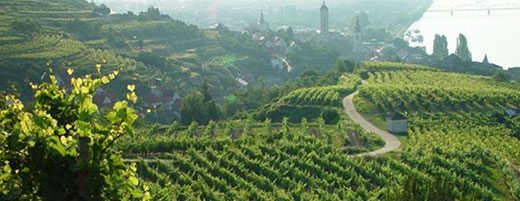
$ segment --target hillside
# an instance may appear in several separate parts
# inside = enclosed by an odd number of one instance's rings
[[[260,37],[255,33],[229,31],[224,25],[208,29],[202,29],[171,18],[163,14],[156,8],[150,7],[146,12],[136,13],[111,14],[110,9],[103,5],[95,5],[82,0],[65,1],[61,0],[28,0],[20,1],[8,0],[0,3],[0,19],[0,52],[3,58],[0,62],[0,87],[7,89],[14,85],[23,97],[28,97],[31,93],[28,87],[29,82],[39,83],[45,81],[50,69],[67,85],[66,69],[71,68],[82,74],[93,73],[105,74],[114,70],[120,71],[121,77],[105,89],[110,95],[102,94],[100,98],[112,103],[125,97],[122,91],[126,85],[131,83],[137,86],[137,94],[148,99],[140,99],[139,107],[142,114],[149,108],[152,112],[149,119],[160,119],[163,124],[178,118],[182,104],[178,102],[172,106],[164,103],[158,108],[152,97],[172,93],[180,100],[191,92],[199,89],[206,81],[213,94],[219,102],[226,96],[245,89],[249,86],[277,86],[282,84],[293,76],[288,67],[295,72],[301,72],[310,67],[303,61],[323,59],[312,64],[324,70],[332,65],[337,53],[311,44],[304,50],[287,46],[298,43],[287,37],[281,38],[282,34],[274,32],[261,33],[264,37]],[[294,56],[290,60],[278,54],[293,52]],[[177,117],[165,116],[168,112],[175,112]],[[177,101],[168,99],[161,102],[169,103]],[[312,52],[323,52],[317,55]],[[160,94],[154,90],[160,89]]]
[[[441,198],[445,200],[465,199],[478,200],[519,200],[519,181],[520,142],[518,134],[518,117],[510,117],[504,113],[506,108],[519,106],[518,85],[510,83],[499,83],[487,77],[442,72],[428,67],[395,63],[366,63],[356,72],[369,72],[366,84],[361,85],[359,79],[350,83],[361,91],[356,97],[355,105],[368,119],[377,121],[386,117],[387,112],[402,111],[408,120],[408,134],[399,136],[402,146],[395,152],[374,157],[358,157],[343,153],[338,146],[332,146],[330,137],[316,136],[314,132],[309,133],[307,120],[299,124],[289,124],[289,119],[301,116],[311,118],[307,107],[313,105],[334,108],[339,106],[341,99],[337,99],[335,93],[348,94],[354,90],[342,91],[343,81],[337,86],[298,89],[266,107],[279,109],[281,105],[293,106],[290,112],[279,114],[284,117],[281,125],[268,122],[260,124],[238,122],[196,129],[197,127],[182,128],[174,126],[162,131],[156,129],[158,141],[141,145],[121,144],[122,150],[131,150],[132,156],[144,156],[147,160],[138,160],[140,176],[155,186],[156,198],[179,199],[263,199],[298,200],[318,199],[335,200],[435,200]],[[338,128],[344,129],[344,123],[339,123]],[[319,125],[318,134],[324,130]],[[349,148],[355,144],[344,144]],[[326,92],[334,89],[338,92]],[[318,98],[331,97],[324,100]]]
[[[423,50],[410,48],[399,39],[363,42],[358,12],[354,35],[337,32],[317,32],[313,29],[302,32],[305,39],[298,38],[291,27],[273,31],[263,17],[256,27],[236,32],[222,24],[203,29],[172,18],[153,6],[140,13],[113,13],[110,8],[80,0],[0,0],[0,200],[296,200],[473,201],[520,201],[520,83],[508,79],[518,75],[518,69],[503,70],[490,64],[463,62],[455,55],[448,56],[450,67],[374,60],[388,58],[401,60],[385,50],[409,54]],[[431,0],[420,0],[419,4],[403,6],[409,13],[391,14],[399,10],[371,14],[382,18],[392,14],[382,24],[407,23]],[[335,46],[352,45],[354,55],[369,47],[377,54],[355,61],[337,60],[341,54]],[[374,4],[369,0],[359,4],[382,11],[387,3],[399,7],[405,0]],[[403,28],[396,25],[385,30],[372,30],[370,35],[386,35],[388,30],[398,31]],[[322,25],[328,26],[328,9],[324,2],[321,9]],[[429,54],[419,59],[435,65]]]

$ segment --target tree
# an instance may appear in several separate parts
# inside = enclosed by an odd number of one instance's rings
[[[204,102],[204,98],[202,94],[197,91],[189,93],[183,100],[183,103],[181,111],[181,121],[184,125],[188,125],[193,122],[196,122],[200,124],[207,124],[209,121],[208,112]]]
[[[221,119],[221,113],[219,108],[215,102],[216,101],[212,100],[204,104],[207,109],[208,113],[208,117],[211,121],[212,120],[216,121]]]
[[[84,21],[77,19],[73,19],[75,20],[71,21],[65,25],[66,31],[75,35],[75,36],[81,40],[90,40],[101,37],[101,24],[93,22]]]
[[[326,108],[322,110],[321,117],[325,122],[325,123],[329,125],[333,125],[338,123],[341,117],[340,116],[336,110],[334,109],[332,109]]]
[[[392,42],[393,45],[400,49],[410,48],[409,47],[409,46],[408,42],[404,40],[401,38],[395,38]]]
[[[469,50],[466,37],[462,34],[459,34],[459,36],[457,42],[457,48],[455,52],[455,56],[456,54],[461,60],[466,61],[472,61],[472,56]]]
[[[341,74],[349,72],[353,72],[356,64],[353,62],[349,60],[337,60],[336,65],[336,70],[338,74]]]
[[[132,125],[138,117],[127,101],[119,101],[107,115],[102,115],[93,101],[93,97],[97,88],[103,84],[107,84],[116,73],[94,80],[90,75],[83,78],[72,78],[72,89],[68,92],[57,85],[56,77],[51,76],[51,84],[31,85],[34,91],[34,103],[29,107],[12,95],[6,97],[7,103],[0,108],[0,164],[0,200],[126,200],[145,199],[150,196],[139,184],[136,174],[135,164],[128,166],[124,164],[120,155],[113,147],[114,143],[121,137],[125,135],[133,135]],[[129,101],[135,101],[135,92],[129,91]]]
[[[435,36],[433,49],[433,53],[432,55],[436,58],[441,60],[445,58],[449,55],[448,44],[447,39],[445,35],[441,35],[437,34]]]
[[[497,71],[493,77],[494,80],[498,82],[507,82],[511,79],[510,78],[509,74],[506,73],[506,71],[500,70],[498,71]]]
[[[147,20],[160,20],[164,18],[165,19],[169,18],[169,16],[165,15],[163,16],[160,11],[159,8],[153,7],[155,6],[150,6],[147,10],[146,12],[141,12],[139,15],[142,19]]]
[[[129,46],[124,39],[120,37],[113,34],[112,34],[108,36],[107,43],[111,46],[115,48],[121,49],[128,48]]]
[[[208,116],[210,120],[220,120],[221,114],[220,110],[213,99],[209,89],[209,85],[207,81],[205,80],[204,80],[201,86],[201,92],[204,98],[204,106],[205,106],[208,113]]]
[[[201,92],[204,97],[204,102],[206,103],[212,100],[213,100],[213,98],[209,90],[209,85],[207,81],[205,80],[204,80],[201,86]]]
[[[94,13],[99,15],[102,16],[108,16],[111,12],[110,8],[109,8],[104,4],[100,4],[102,5],[98,6],[94,9]]]
[[[294,37],[294,31],[292,27],[289,27],[287,30],[287,34],[290,38],[291,39],[295,38]]]
[[[314,69],[309,69],[300,74],[300,78],[301,80],[310,79],[314,79],[318,77],[319,77],[320,73]]]
[[[150,67],[161,68],[165,69],[166,68],[168,67],[168,63],[167,59],[163,57],[156,53],[148,52],[140,52],[135,58],[136,60],[141,62]]]

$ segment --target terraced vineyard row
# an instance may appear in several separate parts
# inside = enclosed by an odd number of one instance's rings
[[[78,54],[87,48],[80,42],[73,40],[64,38],[58,35],[42,35],[37,37],[30,41],[20,44],[15,44],[0,46],[0,54],[4,55],[6,58],[17,59],[32,59],[49,60],[66,58],[67,57]]]
[[[449,195],[455,197],[482,200],[499,200],[503,195],[510,195],[512,191],[496,185],[496,180],[506,178],[506,172],[495,171],[507,167],[498,150],[488,149],[492,146],[504,147],[516,145],[510,142],[494,141],[498,144],[486,145],[484,141],[465,142],[465,136],[455,135],[456,132],[436,130],[424,130],[419,126],[414,127],[410,142],[404,147],[403,151],[394,156],[388,156],[372,159],[364,159],[351,157],[342,153],[322,139],[282,127],[281,131],[243,136],[234,142],[227,136],[214,137],[216,143],[208,144],[210,137],[195,138],[187,149],[165,150],[165,160],[139,162],[139,175],[155,186],[166,186],[156,192],[156,198],[189,200],[194,199],[219,200],[264,200],[268,199],[287,200],[307,200],[311,199],[342,200],[390,199],[394,196],[403,197],[398,192],[406,188],[408,182],[415,181],[419,187],[428,188],[427,183],[438,185],[427,196]],[[482,127],[464,135],[474,135],[484,139],[493,139],[480,130],[506,132],[499,127]],[[505,179],[513,185],[514,179]]]
[[[142,65],[133,59],[127,58],[120,55],[117,55],[112,52],[107,50],[93,49],[88,49],[83,52],[75,58],[71,59],[72,60],[71,65],[74,66],[92,66],[92,67],[101,62],[106,66],[110,67],[115,69],[110,69],[102,68],[106,71],[111,71],[121,69],[119,68],[126,69],[134,69],[138,66]]]
[[[368,71],[368,72],[389,71],[400,71],[404,70],[415,71],[434,71],[432,72],[441,71],[438,69],[422,65],[404,63],[390,62],[381,62],[377,61],[379,62],[363,62],[362,66],[364,70]]]
[[[344,76],[340,78],[340,85],[306,88],[300,89],[293,91],[280,99],[279,103],[292,105],[315,106],[330,106],[341,107],[341,101],[346,95],[355,91],[357,87],[361,80],[358,76],[352,75]]]
[[[454,150],[459,150],[459,155],[481,152],[488,154],[499,162],[499,166],[486,170],[503,176],[507,187],[511,193],[511,197],[515,200],[520,199],[520,148],[520,142],[518,132],[514,126],[519,123],[520,119],[519,117],[514,118],[508,117],[511,122],[505,124],[502,115],[481,113],[416,113],[409,116],[411,124],[414,125],[410,134],[409,147],[407,151],[415,151],[429,153],[442,153],[442,147],[449,147]],[[484,171],[487,161],[483,160],[476,160],[474,166],[479,167]],[[461,172],[459,175],[468,174]]]
[[[190,149],[203,150],[209,147],[220,151],[234,142],[228,138],[222,136],[234,136],[234,138],[258,140],[253,136],[261,136],[270,135],[281,130],[286,127],[293,132],[298,133],[304,133],[319,139],[347,153],[356,153],[374,150],[384,145],[384,142],[374,134],[366,132],[359,126],[348,119],[344,119],[336,125],[326,125],[324,121],[312,122],[303,119],[301,124],[289,124],[287,117],[280,123],[272,123],[268,121],[260,123],[250,120],[218,123],[212,122],[206,126],[200,126],[193,124],[187,127],[182,127],[177,124],[173,124],[169,126],[160,127],[145,128],[139,131],[139,137],[127,139],[118,144],[119,149],[129,156],[152,156],[158,153],[180,152],[184,152]],[[356,137],[354,140],[352,136]],[[356,146],[352,147],[354,143]]]
[[[86,67],[90,68],[90,72],[94,72],[96,64],[102,63],[105,67],[110,65],[111,69],[102,68],[103,70],[108,71],[123,69],[134,69],[141,64],[132,59],[117,55],[112,52],[107,50],[91,49],[82,44],[81,42],[70,39],[66,39],[58,35],[41,35],[36,37],[32,40],[21,44],[11,44],[0,46],[0,53],[9,59],[25,59],[38,60],[46,62],[49,60],[54,62],[57,61],[65,63],[68,66],[61,66],[64,67]]]
[[[341,106],[341,101],[344,96],[349,93],[353,92],[352,88],[340,86],[328,86],[326,87],[319,87],[307,88],[296,90],[283,97],[280,101],[286,104],[305,105],[312,105],[335,106]]]
[[[413,111],[416,110],[435,111],[440,109],[445,110],[465,109],[482,110],[491,108],[496,109],[501,109],[520,106],[520,92],[514,84],[504,84],[496,83],[492,80],[487,78],[458,74],[426,71],[416,72],[407,71],[391,72],[385,72],[377,72],[373,74],[368,81],[369,84],[362,86],[360,90],[361,95],[376,106],[380,110],[389,112],[397,110]]]
[[[17,44],[0,46],[0,53],[4,55],[13,55],[19,53],[26,53],[32,51],[37,51],[43,48],[48,47],[56,46],[60,41],[62,37],[58,35],[40,35],[29,41],[22,44]]]

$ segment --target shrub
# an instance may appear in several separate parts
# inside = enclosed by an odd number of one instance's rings
[[[13,96],[7,96],[5,105],[0,108],[0,179],[0,200],[131,200],[147,198],[149,194],[142,190],[137,179],[135,165],[128,166],[124,164],[121,157],[113,148],[114,142],[124,135],[133,133],[132,124],[137,118],[135,111],[129,107],[127,101],[117,102],[111,111],[105,116],[101,115],[97,107],[93,102],[93,98],[96,88],[103,84],[107,84],[111,78],[115,77],[117,73],[98,79],[93,79],[89,76],[72,79],[72,90],[68,92],[58,87],[55,76],[51,76],[52,84],[32,85],[35,93],[35,104],[29,108]],[[129,87],[128,99],[135,103],[137,97],[133,91],[133,87]],[[71,69],[68,74],[73,74]]]

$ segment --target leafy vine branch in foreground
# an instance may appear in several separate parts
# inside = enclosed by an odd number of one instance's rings
[[[109,83],[118,73],[114,72],[106,76],[94,78],[89,75],[82,78],[71,78],[72,89],[69,93],[64,89],[59,88],[55,77],[51,75],[51,83],[36,85],[31,84],[35,95],[35,104],[30,106],[25,105],[14,96],[6,96],[0,109],[0,200],[145,200],[149,198],[148,188],[138,182],[135,165],[127,166],[123,163],[120,154],[111,147],[118,138],[126,134],[133,134],[132,124],[138,117],[127,101],[117,102],[111,111],[106,115],[102,115],[93,101],[96,88],[101,85]],[[129,87],[128,100],[135,102],[137,98],[132,87]],[[69,70],[69,75],[74,72]]]

